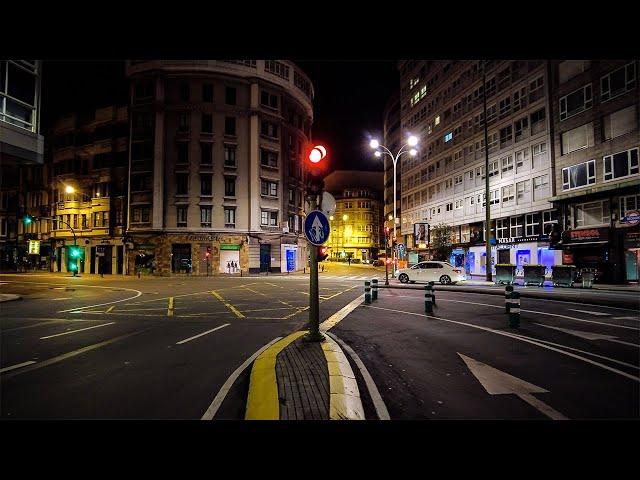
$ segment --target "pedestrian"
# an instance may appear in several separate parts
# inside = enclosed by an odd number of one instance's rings
[[[351,257],[349,255],[348,260],[348,265],[350,266],[351,261]]]
[[[227,263],[227,268],[229,273],[231,273],[231,264],[229,260]]]
[[[237,273],[238,267],[237,262],[233,261],[233,267],[234,273]]]

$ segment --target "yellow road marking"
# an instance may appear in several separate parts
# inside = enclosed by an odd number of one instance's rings
[[[299,331],[288,336],[274,344],[262,353],[254,362],[251,373],[249,390],[247,400],[245,419],[250,420],[280,420],[277,379],[275,370],[277,355],[291,343],[306,333],[306,331]]]
[[[210,293],[219,300],[228,308],[239,318],[245,318],[245,315],[244,315],[239,311],[231,304],[229,303],[214,290],[213,289]]]
[[[107,309],[106,312],[106,313],[110,313],[114,308],[115,306],[112,305],[112,306]]]
[[[174,314],[174,297],[169,297],[168,302],[167,316],[173,316]]]

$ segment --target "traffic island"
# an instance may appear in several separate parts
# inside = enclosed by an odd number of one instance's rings
[[[10,301],[19,300],[23,298],[19,295],[15,294],[0,294],[0,303]]]
[[[365,416],[355,376],[347,359],[340,347],[334,340],[324,334],[324,342],[306,342],[303,337],[308,331],[298,331],[277,342],[265,351],[254,361],[251,373],[246,407],[245,420],[363,420]]]

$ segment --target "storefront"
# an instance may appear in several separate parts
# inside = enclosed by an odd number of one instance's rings
[[[639,267],[640,265],[640,226],[635,226],[629,228],[623,229],[623,242],[625,266],[625,276],[627,281],[632,282],[638,282],[640,277]]]
[[[610,282],[614,280],[614,275],[610,267],[611,255],[611,229],[608,227],[601,228],[589,228],[573,230],[567,230],[562,234],[563,257],[563,264],[575,265],[578,269],[587,268],[596,269],[596,280],[604,282]]]

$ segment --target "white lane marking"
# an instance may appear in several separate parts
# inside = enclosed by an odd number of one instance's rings
[[[6,372],[32,364],[37,363],[34,361],[29,361],[0,369],[0,373],[2,373]]]
[[[72,299],[72,297],[63,297],[61,298],[57,298],[51,299],[49,300],[56,301]]]
[[[319,326],[320,331],[325,332],[332,328],[360,305],[364,300],[364,295],[360,295],[355,299],[333,314],[323,322]]]
[[[633,320],[640,321],[640,316],[632,317],[628,317],[630,316],[624,317],[624,316],[622,317],[612,317],[612,319],[617,320]]]
[[[472,373],[490,395],[514,394],[553,420],[568,420],[568,418],[548,405],[531,395],[533,393],[547,393],[550,391],[520,379],[474,359],[457,352]]]
[[[568,310],[577,312],[589,314],[597,316],[611,316],[611,314],[607,313],[606,313],[591,311],[576,309],[568,309]]]
[[[532,339],[514,334],[464,322],[416,313],[367,305],[366,307],[371,308],[424,317],[456,324],[462,325],[500,335],[521,340],[522,341],[542,347],[585,362],[615,373],[640,383],[640,377],[636,377],[627,373],[608,366],[566,351],[551,347],[540,342],[536,339]]]
[[[201,418],[201,420],[212,420],[226,397],[230,389],[240,375],[255,359],[267,349],[277,342],[282,339],[282,337],[278,337],[262,347],[241,364],[229,377],[223,385]]]
[[[88,330],[102,327],[110,325],[115,324],[115,322],[104,323],[106,324],[97,325],[80,329],[77,329],[61,333],[48,336],[40,337],[40,339],[46,339],[61,336],[75,333]]]
[[[231,324],[227,323],[202,333],[175,343],[178,345],[183,344],[213,332],[221,329]]]
[[[568,329],[557,327],[537,323],[535,324],[543,327],[557,330],[572,335],[585,339],[594,341],[597,340],[603,340],[617,343],[638,348],[640,348],[640,345],[633,343],[618,340],[618,337],[607,335],[595,333],[576,330]]]
[[[338,343],[349,354],[356,364],[364,380],[378,417],[381,420],[390,420],[390,416],[383,400],[379,392],[375,383],[366,367],[354,350],[343,341],[333,334],[328,332],[325,332],[328,336]]]

